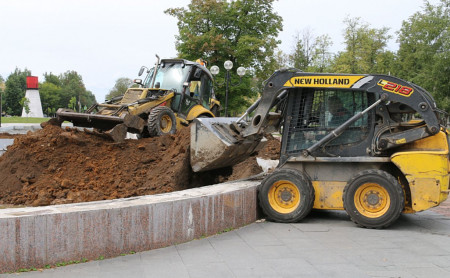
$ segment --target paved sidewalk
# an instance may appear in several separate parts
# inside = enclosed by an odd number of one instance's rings
[[[450,217],[431,211],[424,212],[413,215],[402,215],[398,221],[387,230],[374,230],[358,228],[349,219],[345,212],[315,211],[301,223],[291,224],[283,224],[267,222],[254,223],[245,227],[211,237],[193,241],[175,246],[114,258],[45,270],[18,274],[0,275],[1,278],[10,277],[77,277],[248,277],[427,277],[450,277]]]

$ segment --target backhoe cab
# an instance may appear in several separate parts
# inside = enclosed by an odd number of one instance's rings
[[[60,109],[56,112],[58,124],[69,120],[74,126],[91,127],[108,134],[117,142],[123,141],[127,132],[136,133],[140,137],[149,137],[175,133],[176,129],[187,124],[197,117],[214,117],[219,111],[220,103],[215,99],[212,76],[207,68],[202,64],[181,59],[162,59],[157,61],[154,67],[150,69],[142,67],[139,73],[139,77],[146,71],[145,80],[137,79],[135,81],[139,88],[129,88],[124,95],[116,97],[101,104],[95,104],[84,113],[80,113],[67,109]]]
[[[382,228],[391,225],[402,212],[408,213],[422,211],[438,205],[447,199],[449,192],[449,137],[446,127],[446,113],[438,109],[431,95],[419,86],[391,76],[379,75],[357,75],[305,73],[298,70],[276,71],[266,82],[261,98],[239,119],[228,120],[221,118],[196,120],[191,132],[191,163],[194,171],[209,170],[235,164],[262,147],[264,133],[279,130],[282,136],[280,162],[276,170],[265,178],[258,189],[259,204],[269,220],[281,222],[295,222],[301,220],[313,209],[345,210],[354,222],[363,227]],[[251,113],[252,117],[246,121],[244,117]]]

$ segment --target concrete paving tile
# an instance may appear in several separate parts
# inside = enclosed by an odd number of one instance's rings
[[[324,233],[318,232],[320,233],[310,233],[308,234],[308,238],[317,242],[319,242],[324,246],[328,248],[337,249],[335,250],[348,249],[359,248],[361,247],[358,243],[351,239],[347,236],[342,234],[328,233]]]
[[[367,262],[367,264],[374,266],[382,267],[391,266],[395,264],[389,260],[384,254],[384,253],[381,254],[372,252],[368,252],[367,254],[360,255],[361,259],[366,262]]]
[[[362,267],[368,267],[366,268],[372,267],[376,267],[366,260],[363,259],[361,255],[355,253],[356,250],[352,251],[353,250],[348,250],[348,252],[342,252],[338,250],[335,250],[337,251],[333,251],[339,256],[341,256],[343,257],[351,264],[359,268]]]
[[[263,226],[266,223],[256,223],[253,227],[247,226],[241,229],[236,230],[236,233],[246,242],[250,245],[263,245],[261,246],[267,245],[271,246],[276,245],[283,245],[283,243],[273,235],[264,229]]]
[[[189,277],[188,271],[186,267],[181,260],[179,261],[175,261],[164,259],[155,259],[143,261],[143,272],[145,277],[157,277],[161,278],[168,277],[178,277],[180,278]]]
[[[207,263],[205,264],[201,262],[197,263],[199,264],[187,264],[186,267],[188,271],[189,275],[190,278],[202,278],[206,277],[225,278],[233,277],[233,274],[231,270],[226,263]]]
[[[285,224],[269,222],[265,222],[264,224],[261,224],[261,227],[276,238],[280,240],[298,238],[298,239],[307,238],[307,235],[302,231],[301,231],[293,226],[296,224],[291,224],[285,223]]]
[[[428,264],[429,263],[426,259],[426,255],[423,255],[419,253],[413,253],[407,250],[401,249],[397,250],[392,250],[389,252],[383,252],[383,253],[382,257],[392,264],[402,266],[415,266],[423,264]]]
[[[300,258],[281,257],[276,259],[264,259],[265,264],[270,266],[280,277],[302,277],[306,276],[311,277],[317,277],[321,273],[304,259]]]
[[[427,261],[425,256],[421,256],[412,254],[407,252],[403,253],[399,253],[394,250],[392,254],[388,252],[378,253],[374,253],[366,255],[362,255],[363,260],[372,265],[377,266],[381,266],[391,270],[403,269],[407,269],[411,267],[436,267],[433,263]]]
[[[303,258],[311,264],[313,265],[332,264],[345,264],[350,263],[346,258],[337,254],[332,251],[328,250],[319,251],[316,251],[306,252],[303,254]]]
[[[322,243],[313,239],[297,239],[295,238],[290,240],[286,239],[282,240],[283,244],[287,246],[295,252],[301,252],[304,250],[318,250],[316,251],[325,250],[329,250],[328,246],[324,243]]]
[[[98,265],[99,269],[100,268],[104,266],[113,265],[117,267],[127,266],[130,267],[137,266],[141,264],[142,263],[140,253],[135,253],[137,254],[129,254],[124,256],[120,256],[113,258],[106,259],[97,261]]]
[[[359,237],[352,240],[359,248],[368,249],[395,249],[400,248],[399,244],[388,239],[383,238],[383,240],[380,240],[380,237],[371,236],[363,238]]]
[[[208,237],[208,238],[210,242],[217,241],[227,241],[231,240],[235,241],[238,240],[242,240],[241,238],[236,231],[238,230],[233,230],[228,232],[227,232],[211,236],[212,237]]]
[[[297,224],[292,224],[292,226],[299,230],[303,232],[308,232],[312,233],[321,232],[328,232],[332,229],[331,228],[330,226],[326,224],[316,223],[295,223]]]
[[[448,255],[449,253],[448,251],[440,248],[440,246],[434,244],[425,239],[424,240],[415,242],[415,243],[402,246],[403,249],[412,253],[417,254],[422,256],[431,255]]]
[[[428,242],[429,242],[437,246],[439,246],[439,248],[446,251],[450,254],[450,236],[446,236],[438,235],[435,234],[433,235],[426,236],[421,238],[422,241],[423,239],[423,238]]]
[[[244,278],[251,277],[280,277],[276,271],[274,270],[269,266],[265,264],[262,264],[261,261],[258,263],[250,263],[244,264],[240,263],[234,264],[236,263],[228,263],[229,268],[232,273],[232,277]]]
[[[381,270],[379,271],[367,271],[366,274],[367,275],[370,277],[378,277],[389,278],[393,277],[404,278],[416,278],[416,276],[412,275],[412,274],[405,271],[399,270],[400,271],[390,270]],[[428,277],[430,278],[432,276]]]
[[[20,273],[4,274],[0,274],[0,277],[3,278],[18,278],[16,277],[24,278],[28,278],[33,277],[31,278],[39,277],[39,278],[43,277],[47,278],[48,277],[54,277],[53,275],[53,271],[51,270],[47,270],[43,271],[36,271]]]
[[[78,277],[76,278],[95,275],[101,270],[99,263],[99,261],[91,261],[89,262],[83,263],[65,266],[63,267],[58,267],[54,269],[53,268],[54,277],[66,277],[72,275],[74,275],[71,277]]]
[[[442,268],[436,267],[426,267],[420,268],[422,267],[416,268],[412,267],[407,269],[407,272],[415,276],[413,277],[422,278],[431,278],[429,277],[438,278],[446,278],[450,277],[450,271],[448,271]]]
[[[445,235],[450,235],[450,225],[449,221],[437,221],[440,219],[433,219],[428,218],[424,219],[421,219],[413,220],[415,224],[419,226],[423,229],[433,232],[439,231],[441,233]]]
[[[222,262],[223,260],[219,254],[213,248],[208,240],[205,239],[201,240],[197,240],[182,244],[176,246],[176,249],[183,262],[185,265],[192,264],[196,264],[199,262],[209,263]]]
[[[247,260],[258,256],[258,252],[253,248],[243,241],[226,241],[225,242],[217,241],[210,242],[212,246],[216,253],[220,255],[224,260]]]
[[[359,270],[367,274],[370,272],[382,272],[394,270],[384,266],[379,266],[368,264],[362,264],[360,265],[356,265]]]
[[[277,246],[253,246],[254,249],[257,253],[259,257],[264,258],[274,258],[272,257],[279,258],[290,257],[295,255],[295,252],[290,248],[285,245],[281,245]]]
[[[437,256],[426,256],[425,259],[426,261],[435,265],[442,268],[450,268],[450,253],[449,255]]]
[[[124,268],[120,269],[100,271],[99,271],[96,276],[98,278],[121,278],[126,277],[141,278],[145,278],[147,277],[143,269],[141,268],[134,268],[136,269],[130,268]],[[80,276],[76,277],[73,278],[80,278]]]
[[[321,277],[332,277],[336,278],[339,277],[348,278],[353,277],[358,278],[362,278],[371,277],[352,264],[328,264],[326,265],[315,265],[314,268],[318,271],[319,271]]]
[[[98,261],[93,261],[89,262],[77,264],[74,264],[65,266],[48,269],[43,269],[36,271],[8,274],[0,275],[1,278],[20,277],[44,277],[48,278],[59,277],[72,277],[76,278],[85,277],[95,277],[100,269],[98,265]]]
[[[145,261],[157,259],[174,261],[178,260],[181,261],[181,257],[180,257],[176,248],[176,246],[169,246],[171,247],[167,247],[139,253],[142,261]]]

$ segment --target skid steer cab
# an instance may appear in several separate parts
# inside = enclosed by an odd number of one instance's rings
[[[71,121],[74,126],[85,127],[90,127],[110,135],[117,143],[124,140],[127,132],[134,133],[141,137],[151,137],[174,133],[183,125],[187,125],[194,119],[198,117],[214,117],[220,109],[220,102],[216,100],[213,88],[213,79],[209,70],[200,63],[179,59],[161,59],[159,57],[154,67],[150,69],[142,67],[138,76],[146,75],[144,79],[136,79],[135,83],[140,87],[134,88],[129,88],[124,95],[116,97],[101,104],[95,104],[84,113],[78,113],[68,109],[60,109],[56,112],[58,125],[65,121]]]
[[[264,179],[258,189],[259,204],[269,220],[280,222],[296,222],[306,217],[312,209],[335,210],[345,210],[354,222],[363,227],[372,228],[383,228],[389,226],[403,213],[419,212],[438,205],[447,199],[449,192],[449,133],[446,127],[446,113],[438,109],[432,96],[419,86],[391,76],[377,75],[350,75],[305,73],[298,70],[276,71],[267,81],[261,97],[241,118],[230,121],[215,119],[199,119],[192,128],[191,149],[191,163],[194,170],[202,171],[234,164],[262,146],[264,133],[279,130],[282,136],[280,162],[276,170]],[[198,139],[198,134],[209,135],[208,142]],[[254,113],[250,120],[244,121],[245,115]],[[198,159],[207,157],[208,161]]]

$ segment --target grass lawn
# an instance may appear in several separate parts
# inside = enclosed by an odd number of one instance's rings
[[[26,117],[22,117],[15,116],[11,117],[2,117],[1,119],[1,123],[41,123],[49,120],[51,118],[40,118]]]

